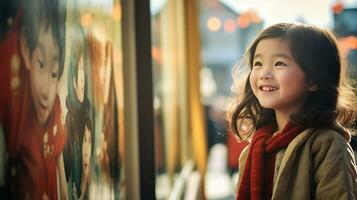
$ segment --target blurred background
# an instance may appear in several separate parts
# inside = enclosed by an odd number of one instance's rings
[[[294,22],[309,23],[328,28],[336,33],[341,51],[347,62],[347,74],[353,80],[357,80],[357,0],[199,0],[155,0],[143,1],[135,0],[107,1],[106,12],[97,14],[93,9],[103,6],[98,1],[85,1],[94,8],[87,6],[82,18],[85,22],[92,23],[92,16],[103,15],[109,19],[114,47],[114,73],[119,114],[118,124],[120,129],[118,147],[121,157],[121,180],[114,190],[120,190],[121,195],[114,195],[121,199],[201,199],[222,200],[235,199],[239,155],[248,142],[239,142],[229,130],[226,114],[227,107],[234,97],[241,89],[234,87],[232,76],[240,75],[233,72],[235,67],[240,61],[247,46],[261,30],[275,23],[284,22]],[[11,26],[13,18],[16,14],[20,0],[0,2],[0,42],[4,39]],[[0,195],[4,192],[6,173],[6,149],[0,123]]]

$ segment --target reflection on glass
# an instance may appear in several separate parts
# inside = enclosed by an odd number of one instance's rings
[[[34,199],[63,199],[111,198],[120,199],[125,197],[125,188],[123,172],[124,129],[122,125],[123,109],[123,94],[121,46],[121,9],[119,0],[92,1],[86,0],[66,1],[36,0],[31,2],[25,1],[21,4],[4,2],[10,12],[0,17],[1,24],[6,24],[5,28],[0,26],[1,78],[0,113],[1,142],[5,142],[7,152],[1,152],[0,173],[0,192],[10,191],[9,196]],[[6,177],[2,174],[6,168]]]

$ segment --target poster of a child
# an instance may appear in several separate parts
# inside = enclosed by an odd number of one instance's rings
[[[9,197],[17,199],[57,199],[57,171],[58,159],[66,142],[67,136],[65,129],[60,119],[61,113],[60,99],[58,95],[58,86],[64,70],[65,40],[65,27],[66,11],[64,1],[50,0],[36,0],[34,1],[23,1],[20,5],[10,31],[0,45],[1,62],[0,60],[1,72],[0,79],[1,83],[0,104],[0,122],[3,128],[8,159],[6,170],[6,184]]]
[[[119,130],[118,98],[115,77],[114,52],[118,52],[118,43],[113,40],[114,36],[115,25],[119,26],[117,13],[120,9],[118,0],[93,1],[85,0],[66,1],[62,0],[36,0],[28,1],[18,0],[15,16],[6,20],[9,24],[9,30],[1,30],[0,47],[0,141],[5,147],[0,149],[0,194],[6,198],[23,199],[64,199],[117,198],[122,196],[120,189],[122,181],[122,172],[119,139],[123,137]]]

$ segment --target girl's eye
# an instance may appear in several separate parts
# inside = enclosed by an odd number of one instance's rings
[[[262,63],[258,61],[256,62],[254,62],[253,67],[260,66],[262,66]]]
[[[283,62],[279,61],[275,63],[275,66],[286,66],[288,65]]]
[[[59,73],[53,72],[52,71],[51,76],[53,79],[57,78],[58,74]]]

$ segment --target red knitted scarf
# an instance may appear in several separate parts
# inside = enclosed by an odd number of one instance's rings
[[[246,162],[245,167],[240,185],[238,189],[238,193],[237,200],[266,200],[271,199],[272,195],[274,174],[275,158],[276,152],[282,149],[287,147],[292,140],[300,133],[302,132],[303,128],[299,126],[293,124],[289,122],[281,132],[272,137],[273,133],[273,128],[270,126],[266,126],[259,129],[254,134],[248,156]]]

